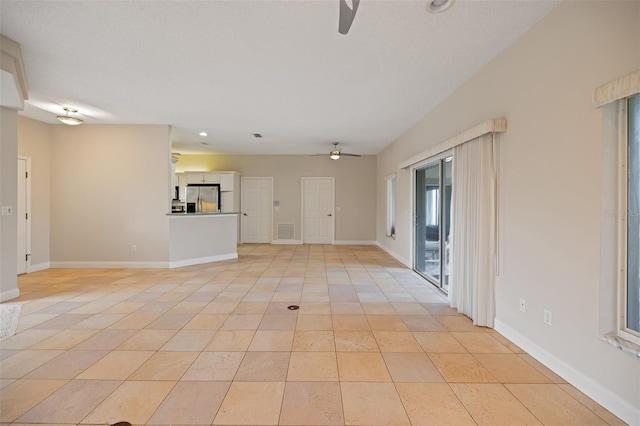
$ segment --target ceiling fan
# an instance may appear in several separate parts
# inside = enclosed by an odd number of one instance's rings
[[[350,0],[351,6],[348,4],[347,0],[340,0],[339,28],[338,30],[340,34],[346,35],[348,32],[352,24],[360,2],[360,0]]]
[[[341,158],[341,156],[361,157],[361,155],[348,153],[344,153],[337,147],[338,143],[339,142],[333,142],[333,150],[331,150],[329,154],[315,154],[312,156],[320,156],[329,155],[332,161],[333,160],[337,160]]]

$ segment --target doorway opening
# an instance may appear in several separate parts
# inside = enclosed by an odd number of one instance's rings
[[[453,157],[447,156],[422,167],[415,169],[415,192],[414,233],[415,237],[414,270],[443,291],[447,292],[449,287],[450,246],[452,177]]]
[[[18,155],[17,180],[18,187],[17,190],[17,204],[16,208],[17,224],[17,274],[20,275],[30,272],[31,220],[31,213],[30,209],[31,199],[30,177],[31,171],[31,158]]]

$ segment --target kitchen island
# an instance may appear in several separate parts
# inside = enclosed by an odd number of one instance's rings
[[[238,228],[238,213],[168,213],[170,231],[169,235],[170,241],[169,266],[173,268],[232,259],[237,258]]]

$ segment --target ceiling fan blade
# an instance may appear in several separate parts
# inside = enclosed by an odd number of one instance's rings
[[[346,35],[348,32],[352,24],[359,5],[360,0],[352,0],[353,8],[350,8],[345,0],[340,0],[339,26],[339,33]]]
[[[343,156],[361,157],[361,155],[342,152],[340,148],[338,148],[338,142],[332,142],[334,149],[329,152],[329,154],[313,154],[309,156],[328,156],[333,160],[337,160]]]

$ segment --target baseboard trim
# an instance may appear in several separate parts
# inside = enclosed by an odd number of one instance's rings
[[[410,269],[412,268],[410,262],[394,252],[389,249],[381,244],[378,240],[377,242],[376,240],[375,245],[400,262],[405,266]]]
[[[31,273],[40,271],[45,270],[50,268],[50,262],[44,262],[39,264],[31,265],[28,268],[27,273]]]
[[[364,240],[336,240],[335,242],[334,240],[334,245],[376,245],[376,241]]]
[[[377,243],[376,241],[364,240],[334,240],[333,245],[376,245]],[[276,245],[300,245],[304,244],[302,240],[272,240],[271,244]]]
[[[301,240],[272,240],[271,244],[278,245],[301,245],[303,244]]]
[[[238,254],[236,251],[235,253],[231,253],[219,255],[188,259],[178,261],[174,261],[169,263],[169,268],[176,268],[195,265],[200,264],[209,263],[227,260],[238,259]]]
[[[3,302],[17,298],[20,296],[20,292],[18,288],[14,288],[14,289],[7,290],[2,292],[0,292],[0,302]]]
[[[115,261],[86,261],[88,262],[80,261],[55,261],[50,263],[50,268],[75,268],[79,269],[90,268],[102,268],[106,269],[115,268],[128,268],[137,269],[144,268],[142,269],[150,268],[154,269],[159,268],[169,268],[169,262],[137,262]]]
[[[637,424],[640,420],[640,409],[627,402],[621,400],[621,398],[564,362],[548,352],[518,332],[496,318],[494,325],[495,330],[513,342],[575,387],[621,419],[629,424]]]

